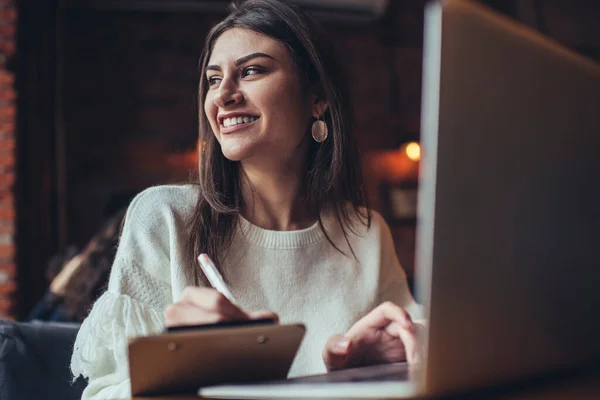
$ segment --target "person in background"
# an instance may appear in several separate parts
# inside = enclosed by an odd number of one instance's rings
[[[166,326],[203,324],[278,315],[281,323],[303,322],[308,330],[290,371],[290,376],[313,374],[335,369],[406,360],[411,364],[419,360],[422,307],[414,301],[395,253],[390,229],[380,215],[368,208],[346,87],[338,57],[321,28],[292,4],[275,0],[249,0],[232,4],[231,13],[209,32],[200,64],[199,106],[201,147],[198,180],[195,184],[151,187],[138,195],[129,207],[107,291],[99,298],[80,329],[74,348],[71,365],[74,376],[82,375],[90,381],[82,396],[86,399],[126,398],[131,395],[127,355],[127,338],[161,332]],[[237,305],[209,286],[195,259],[202,254],[208,255],[228,282]]]
[[[77,322],[65,315],[63,304],[64,288],[64,282],[69,279],[80,263],[80,261],[77,256],[79,250],[76,246],[72,245],[67,247],[52,257],[49,262],[46,271],[46,279],[52,283],[37,304],[34,306],[25,319],[25,321],[66,322]]]
[[[115,257],[120,231],[126,208],[122,208],[108,219],[100,231],[92,238],[80,253],[75,246],[69,246],[62,252],[53,257],[49,263],[47,275],[51,283],[43,297],[27,316],[26,321],[70,322],[75,323],[80,323],[84,320],[95,301],[106,289],[111,267]]]

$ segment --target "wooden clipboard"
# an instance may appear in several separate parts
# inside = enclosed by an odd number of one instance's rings
[[[306,332],[303,324],[267,325],[216,328],[184,331],[129,339],[129,366],[132,396],[155,395],[171,393],[196,393],[200,387],[208,385],[261,381],[286,378],[297,351]]]

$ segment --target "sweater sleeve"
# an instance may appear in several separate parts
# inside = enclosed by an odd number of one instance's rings
[[[414,300],[409,288],[405,271],[401,266],[397,257],[393,240],[390,229],[382,217],[375,213],[374,219],[379,226],[380,232],[380,263],[379,293],[378,297],[379,303],[390,301],[400,306],[406,310],[414,321],[422,321],[424,318],[424,312],[423,307]]]
[[[88,385],[83,394],[82,399],[117,399],[130,397],[130,385],[127,354],[127,338],[135,336],[147,335],[163,330],[163,311],[172,298],[169,277],[169,232],[157,204],[160,200],[148,193],[151,189],[137,196],[131,204],[126,215],[117,253],[112,267],[107,291],[96,301],[88,316],[84,321],[77,336],[71,362],[71,370],[75,377],[81,375],[88,379]]]

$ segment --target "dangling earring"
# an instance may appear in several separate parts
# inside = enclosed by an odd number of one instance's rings
[[[321,143],[325,141],[328,135],[328,129],[327,125],[325,121],[320,119],[321,118],[319,115],[319,119],[313,122],[311,132],[312,130],[312,136],[315,141],[319,143]]]

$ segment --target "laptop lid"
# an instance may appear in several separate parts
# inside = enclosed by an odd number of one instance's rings
[[[600,358],[600,289],[600,255],[598,243],[600,232],[600,68],[596,64],[569,51],[553,41],[474,2],[451,0],[430,4],[426,11],[422,123],[423,158],[419,194],[419,227],[417,235],[417,263],[420,297],[429,310],[430,328],[424,382],[427,392],[433,393],[495,383],[539,373],[584,365]]]

